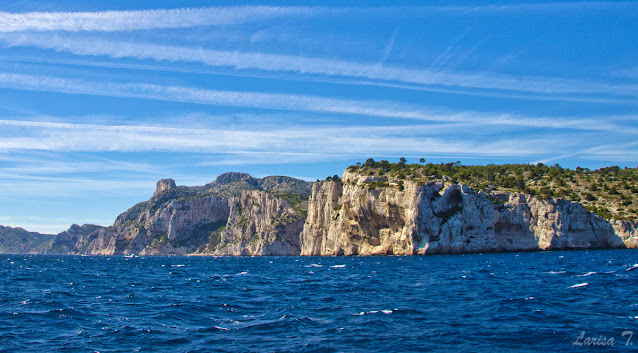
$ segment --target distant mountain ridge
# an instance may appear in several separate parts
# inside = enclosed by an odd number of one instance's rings
[[[55,238],[55,235],[42,234],[34,232],[30,232],[20,228],[16,228],[0,226],[0,253],[27,253],[32,251],[36,251],[50,242]]]
[[[614,198],[631,205],[636,185],[635,170],[604,169],[601,175],[585,170],[576,172],[553,167],[521,165],[470,168],[456,164],[426,165],[369,161],[350,167],[341,175],[313,183],[285,176],[254,178],[244,173],[228,173],[218,176],[215,181],[202,186],[178,186],[173,179],[161,179],[152,198],[135,205],[117,217],[112,226],[75,225],[55,236],[28,232],[19,228],[0,227],[0,252],[58,254],[127,255],[393,255],[604,248],[638,248],[638,225],[636,220],[605,219],[599,215],[601,206],[585,206],[579,202],[556,197],[564,193],[561,188],[588,180],[605,180],[611,184],[600,188],[611,195],[597,198],[614,207],[613,212],[631,215],[633,211],[614,206]],[[592,187],[583,184],[581,189],[568,193],[571,198],[590,195]],[[546,185],[561,185],[555,195],[549,195]]]

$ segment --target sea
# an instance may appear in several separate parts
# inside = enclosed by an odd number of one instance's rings
[[[15,255],[0,255],[0,352],[583,352],[587,351],[614,352],[636,351],[638,344],[638,250],[597,250],[583,251],[388,257],[160,257]]]

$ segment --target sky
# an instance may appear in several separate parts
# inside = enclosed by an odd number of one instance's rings
[[[74,223],[112,224],[118,214],[151,196],[159,179],[174,178],[178,185],[203,185],[226,171],[246,172],[256,177],[287,175],[311,181],[342,173],[347,166],[370,159],[416,162],[421,158],[434,163],[460,161],[464,164],[541,163],[593,169],[613,165],[636,168],[638,158],[638,2],[519,2],[419,1],[415,2],[261,1],[1,1],[0,6],[0,224],[46,233],[58,233]]]

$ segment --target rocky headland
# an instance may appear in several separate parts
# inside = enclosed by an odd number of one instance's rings
[[[629,206],[635,196],[636,170],[607,169],[602,172],[585,170],[571,171],[556,167],[518,165],[504,169],[465,169],[457,164],[434,165],[379,162],[369,160],[364,164],[350,167],[343,174],[312,183],[284,176],[277,176],[258,179],[242,173],[225,173],[207,185],[193,187],[179,186],[171,179],[160,180],[150,200],[139,203],[120,215],[111,226],[75,225],[55,236],[27,232],[19,228],[0,227],[0,253],[17,253],[109,255],[296,255],[321,256],[348,255],[407,255],[607,248],[638,248],[638,225]],[[586,183],[587,178],[607,182],[610,196],[592,196]]]

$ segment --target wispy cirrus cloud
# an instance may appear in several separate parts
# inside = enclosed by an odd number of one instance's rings
[[[301,111],[340,114],[346,115],[351,114],[402,119],[411,119],[435,121],[449,121],[449,117],[443,117],[431,114],[420,107],[388,101],[370,100],[353,100],[294,94],[249,92],[241,91],[226,91],[179,86],[170,86],[142,83],[100,82],[47,76],[0,73],[0,87],[14,89],[93,95],[156,100],[201,104],[294,111]]]
[[[482,147],[480,141],[470,141],[466,138],[436,138],[425,136],[438,128],[442,129],[439,134],[459,127],[446,126],[442,127],[428,125],[392,126],[371,127],[367,126],[346,127],[334,126],[321,128],[304,126],[305,127],[280,128],[246,127],[235,130],[186,129],[138,126],[129,127],[3,120],[0,125],[29,129],[25,132],[21,130],[4,132],[12,136],[0,137],[0,150],[90,151],[118,151],[122,152],[141,151],[194,152],[251,156],[267,159],[271,157],[278,159],[282,157],[297,159],[340,159],[340,155],[350,155],[391,153],[423,153],[430,152],[463,153],[498,155],[511,155],[525,156],[539,151],[538,146],[523,147],[519,142],[514,151],[510,144]]]
[[[121,125],[83,124],[59,122],[62,118],[42,116],[37,120],[0,120],[0,126],[20,128],[36,128],[97,131],[107,131],[124,135],[130,133],[169,135],[201,135],[206,139],[213,137],[220,141],[227,139],[253,139],[259,136],[268,136],[268,131],[276,127],[273,137],[283,136],[287,134],[301,138],[314,136],[315,132],[338,135],[343,132],[358,134],[374,133],[378,131],[388,134],[404,134],[425,129],[430,136],[445,135],[452,131],[459,133],[476,133],[477,128],[484,130],[511,128],[534,128],[581,131],[607,132],[622,135],[631,135],[638,134],[638,129],[630,124],[637,118],[633,115],[580,117],[574,116],[530,116],[500,113],[485,113],[469,111],[437,111],[433,108],[392,103],[396,111],[380,105],[378,110],[369,106],[364,110],[358,110],[361,106],[372,105],[372,102],[360,101],[334,100],[320,97],[304,96],[308,102],[308,106],[286,105],[275,106],[275,102],[262,106],[259,99],[255,102],[244,102],[239,99],[239,106],[262,107],[292,111],[298,109],[302,111],[314,111],[343,114],[356,114],[414,120],[408,124],[391,125],[387,124],[380,126],[350,124],[346,122],[338,127],[333,126],[296,124],[291,120],[287,129],[280,129],[279,124],[259,126],[252,115],[248,115],[250,122],[225,129],[210,129],[200,126],[191,128],[154,125]],[[201,116],[184,118],[202,122],[211,119],[217,120],[218,117]],[[285,101],[299,99],[296,95],[273,95]],[[335,105],[323,111],[314,107],[327,102]],[[289,111],[276,119],[295,120]],[[251,94],[244,92],[231,92],[227,94]],[[243,99],[250,100],[251,96],[247,95]],[[222,102],[221,104],[231,104],[232,102]],[[269,116],[259,115],[263,119]]]
[[[199,26],[214,26],[240,24],[249,22],[278,19],[283,17],[294,18],[323,15],[341,15],[345,14],[399,16],[404,17],[441,14],[445,13],[460,16],[479,13],[522,12],[536,11],[595,10],[617,9],[633,6],[632,2],[551,2],[546,3],[511,4],[499,5],[440,6],[384,7],[343,7],[261,6],[230,6],[191,8],[133,10],[121,11],[78,12],[38,12],[16,13],[0,12],[0,32],[39,31],[100,31],[104,32],[175,28],[185,28]]]
[[[11,162],[14,166],[4,166],[0,168],[3,178],[9,178],[13,175],[55,175],[81,173],[98,173],[103,174],[106,172],[134,172],[137,174],[159,174],[161,170],[158,166],[143,162],[106,161],[85,160],[81,161],[67,161],[53,160],[46,158],[4,158],[0,155],[0,160],[4,162]],[[60,158],[59,155],[54,157]]]
[[[364,80],[361,84],[385,86],[395,83],[402,84],[401,88],[411,89],[427,87],[437,87],[453,89],[507,92],[547,95],[555,99],[564,98],[556,95],[587,95],[594,99],[600,99],[600,94],[618,97],[638,97],[638,85],[629,83],[607,83],[588,80],[537,76],[513,76],[504,74],[459,72],[433,69],[418,69],[385,65],[381,65],[377,62],[354,61],[328,58],[248,52],[214,50],[197,47],[174,46],[132,41],[116,41],[103,39],[45,34],[28,34],[14,35],[0,34],[0,41],[7,46],[28,46],[65,52],[83,56],[106,56],[112,58],[152,59],[159,61],[200,63],[212,67],[240,70],[258,70],[264,72],[279,74],[291,73],[305,75],[318,75],[350,79],[350,83],[358,83],[357,80]],[[307,77],[311,82],[313,77]]]
[[[421,155],[433,153],[455,155],[472,155],[476,157],[509,157],[548,158],[557,150],[579,150],[595,135],[603,141],[611,134],[617,138],[630,138],[636,133],[636,129],[614,125],[625,134],[619,134],[612,129],[603,129],[604,121],[594,119],[569,121],[565,119],[554,122],[556,131],[550,135],[546,132],[520,134],[527,127],[542,126],[539,122],[529,117],[519,117],[520,126],[516,127],[514,118],[501,117],[491,120],[480,115],[475,115],[476,121],[472,122],[472,112],[457,115],[468,122],[433,123],[390,126],[294,126],[283,128],[279,126],[237,126],[233,129],[178,128],[151,126],[113,126],[107,125],[5,120],[0,120],[0,125],[5,127],[4,136],[0,137],[0,150],[11,151],[78,151],[97,152],[106,151],[129,152],[159,151],[168,152],[191,152],[228,156],[218,159],[215,163],[235,164],[240,163],[267,164],[287,162],[327,161],[369,155]],[[574,139],[573,129],[576,125],[587,126],[591,137]],[[135,168],[134,163],[119,163],[108,167],[113,170]],[[511,126],[515,127],[510,135],[500,136],[503,132],[503,124],[512,119]],[[85,168],[99,167],[100,163],[88,163]],[[70,166],[81,170],[82,164]],[[595,130],[596,124],[600,125],[601,129]]]
[[[14,13],[0,12],[0,32],[9,33],[23,31],[68,31],[72,32],[87,31],[98,31],[107,32],[175,28],[185,28],[199,26],[213,26],[238,24],[262,20],[270,20],[282,17],[296,17],[316,14],[322,8],[302,7],[243,6],[191,8],[119,11],[83,12],[40,12]]]

